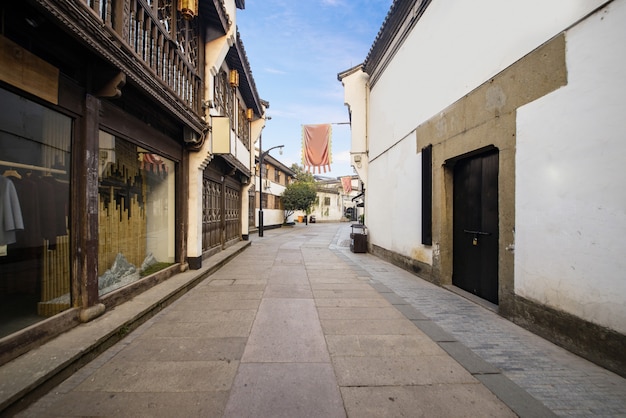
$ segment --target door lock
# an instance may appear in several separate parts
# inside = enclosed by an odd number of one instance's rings
[[[474,246],[478,246],[478,240],[479,236],[487,236],[492,234],[488,232],[478,231],[464,230],[464,232],[469,234],[473,234],[474,236],[472,240],[472,245]]]

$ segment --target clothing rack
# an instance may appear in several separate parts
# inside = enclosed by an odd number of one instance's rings
[[[3,166],[13,168],[20,168],[47,172],[59,174],[65,174],[68,173],[64,170],[36,166],[34,165],[24,164],[12,162],[4,161],[0,160],[0,166]]]

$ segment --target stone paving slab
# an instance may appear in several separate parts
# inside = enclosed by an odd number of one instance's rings
[[[330,335],[334,334],[343,335],[351,335],[355,334],[364,335],[413,335],[420,332],[407,320],[403,318],[401,319],[321,319],[321,323],[325,334]]]
[[[73,390],[81,392],[130,392],[135,393],[158,392],[203,392],[229,390],[231,386],[238,368],[239,361],[147,361],[125,361],[117,360],[106,364],[99,369],[88,379]]]
[[[252,320],[237,320],[221,321],[217,320],[210,322],[178,323],[174,322],[161,322],[155,325],[147,331],[148,336],[153,337],[185,337],[189,335],[209,335],[213,337],[248,337],[252,324]]]
[[[347,281],[344,283],[323,283],[311,282],[311,288],[314,290],[335,290],[358,291],[371,291],[372,287],[367,283],[361,283],[353,280],[351,281]]]
[[[318,299],[320,298],[314,300],[317,307],[353,307],[355,308],[360,307],[366,308],[371,307],[388,307],[389,303],[385,299],[381,298],[336,298],[332,298]]]
[[[156,361],[224,361],[229,362],[241,359],[247,342],[247,338],[235,337],[220,338],[216,337],[188,337],[184,338],[164,337],[140,339],[116,355],[118,360],[131,361],[139,361],[146,358]]]
[[[392,319],[404,319],[404,317],[398,310],[393,307],[374,307],[370,308],[354,307],[318,307],[318,312],[320,319],[343,319],[347,320],[354,319],[373,319],[377,320]]]
[[[199,288],[192,296],[195,300],[201,307],[203,303],[211,303],[215,301],[234,300],[243,300],[247,299],[260,300],[263,294],[263,291],[241,291],[217,292],[212,290],[208,291]]]
[[[340,387],[349,386],[401,386],[469,383],[473,384],[478,382],[463,367],[447,355],[436,355],[434,356],[416,356],[396,357],[386,356],[382,357],[366,356],[353,357],[347,356],[333,356],[332,360]]]
[[[244,363],[255,362],[329,362],[329,357],[315,307],[312,299],[270,298],[264,298],[261,304],[242,359]]]
[[[347,298],[364,299],[371,298],[375,299],[380,297],[379,293],[372,289],[366,290],[343,290],[339,289],[329,290],[317,290],[313,289],[313,295],[316,299],[331,298]]]
[[[70,392],[57,402],[47,407],[45,416],[54,417],[88,417],[92,416],[117,417],[137,417],[168,418],[180,416],[182,410],[187,417],[196,417],[217,418],[222,417],[229,393],[228,391],[214,391],[210,392],[187,392],[169,393],[157,392],[135,393],[105,392]],[[42,416],[39,412],[33,413],[26,411],[21,417],[41,418]]]
[[[415,335],[326,335],[326,339],[330,355],[334,357],[344,356],[359,357],[393,357],[426,356],[443,355],[444,351],[430,339],[422,335],[417,334]]]
[[[459,418],[491,417],[504,418],[517,416],[503,404],[488,390],[480,384],[448,384],[444,385],[408,386],[368,387],[342,387],[341,391],[348,415],[352,417],[367,418],[401,417],[446,418],[452,417]]]
[[[335,380],[333,369],[330,363],[247,363],[240,366],[224,416],[235,418],[283,417],[288,418],[321,418],[346,417],[340,392]]]
[[[273,282],[266,287],[264,295],[265,298],[279,298],[312,299],[312,292],[310,287],[308,284],[304,285],[296,284],[275,284]]]

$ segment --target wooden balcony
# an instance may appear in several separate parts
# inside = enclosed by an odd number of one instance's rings
[[[177,14],[174,0],[81,0],[102,23],[105,30],[109,32],[128,54],[132,55],[155,78],[172,94],[176,96],[187,108],[197,114],[200,114],[202,80],[199,68],[200,63],[199,36],[199,19],[186,20]]]

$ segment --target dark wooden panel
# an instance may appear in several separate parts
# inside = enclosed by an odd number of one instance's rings
[[[498,303],[498,152],[494,152],[458,161],[454,168],[453,227],[453,284],[494,303]]]

